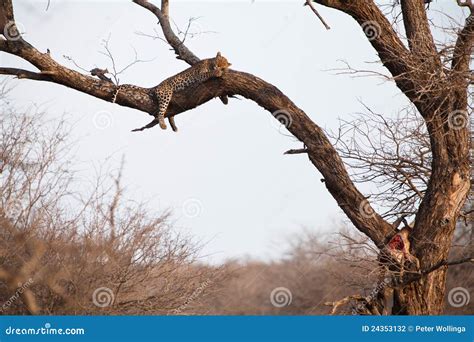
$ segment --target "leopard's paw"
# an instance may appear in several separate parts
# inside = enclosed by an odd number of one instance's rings
[[[159,124],[161,128],[161,129],[166,130],[167,128],[167,126],[165,122],[164,118],[159,118]]]

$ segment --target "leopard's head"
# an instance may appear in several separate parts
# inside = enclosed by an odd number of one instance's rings
[[[226,58],[222,56],[220,52],[218,52],[215,58],[216,63],[216,67],[222,69],[226,69],[232,65],[230,64]]]

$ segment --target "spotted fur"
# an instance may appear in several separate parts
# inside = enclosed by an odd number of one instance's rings
[[[167,128],[164,119],[169,104],[175,91],[180,91],[196,84],[204,82],[213,77],[221,77],[226,69],[231,65],[219,52],[215,58],[206,59],[199,62],[184,71],[165,80],[153,89],[158,102],[158,112],[156,117],[162,130]],[[170,122],[174,131],[176,127],[170,116]]]

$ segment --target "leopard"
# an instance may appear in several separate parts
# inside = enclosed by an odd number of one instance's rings
[[[145,126],[132,130],[133,132],[140,131],[153,127],[158,123],[162,129],[168,129],[164,120],[170,102],[171,102],[174,92],[179,91],[214,78],[222,77],[227,70],[232,64],[218,52],[215,57],[201,60],[190,67],[179,73],[166,79],[156,86],[151,88],[146,88],[147,92],[151,94],[158,105],[154,120]],[[116,102],[119,91],[126,89],[143,89],[133,85],[126,84],[118,86],[112,97],[112,103]],[[174,119],[174,116],[167,116],[172,128],[176,133],[177,129]],[[227,97],[221,97],[221,99],[227,105]]]
[[[166,79],[153,89],[154,94],[158,103],[158,111],[155,117],[158,121],[161,128],[163,129],[167,129],[167,127],[164,119],[170,102],[172,99],[174,92],[186,89],[197,84],[202,83],[212,78],[222,77],[225,72],[231,65],[226,58],[222,56],[219,51],[216,56],[217,57],[202,60],[185,70],[177,74]],[[170,116],[170,123],[174,129],[175,125]]]

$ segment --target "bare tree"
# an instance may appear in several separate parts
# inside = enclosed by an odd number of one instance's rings
[[[372,0],[316,0],[315,2],[351,16],[361,27],[400,91],[411,101],[425,125],[429,136],[431,156],[431,173],[420,202],[416,205],[415,222],[410,236],[411,248],[408,252],[420,261],[415,276],[402,280],[393,291],[394,301],[393,314],[437,314],[442,313],[449,252],[457,220],[470,188],[468,110],[468,87],[472,79],[470,64],[474,38],[474,5],[471,0],[457,0],[458,4],[470,12],[464,26],[460,27],[451,50],[439,51],[432,35],[424,0],[399,0],[406,38],[405,42],[379,6]],[[288,129],[305,147],[288,153],[306,153],[311,162],[322,175],[325,185],[339,206],[358,230],[366,235],[381,252],[397,233],[396,227],[375,211],[351,179],[341,158],[321,128],[276,87],[253,75],[230,69],[223,77],[211,79],[193,87],[176,92],[168,108],[167,117],[178,115],[217,97],[227,104],[227,96],[240,95],[253,101],[271,113],[278,121],[284,113]],[[15,27],[12,0],[5,0],[1,6],[0,19],[5,39],[0,41],[0,50],[17,56],[29,62],[40,71],[33,71],[6,67],[0,68],[0,73],[30,79],[57,83],[101,99],[137,109],[155,115],[157,105],[152,93],[153,88],[127,87],[117,93],[118,87],[111,82],[76,72],[59,64],[46,52],[41,52],[24,40]],[[133,0],[135,4],[149,11],[157,17],[165,38],[180,59],[191,65],[200,61],[174,33],[170,24],[168,0],[162,0],[161,8],[145,0]]]

